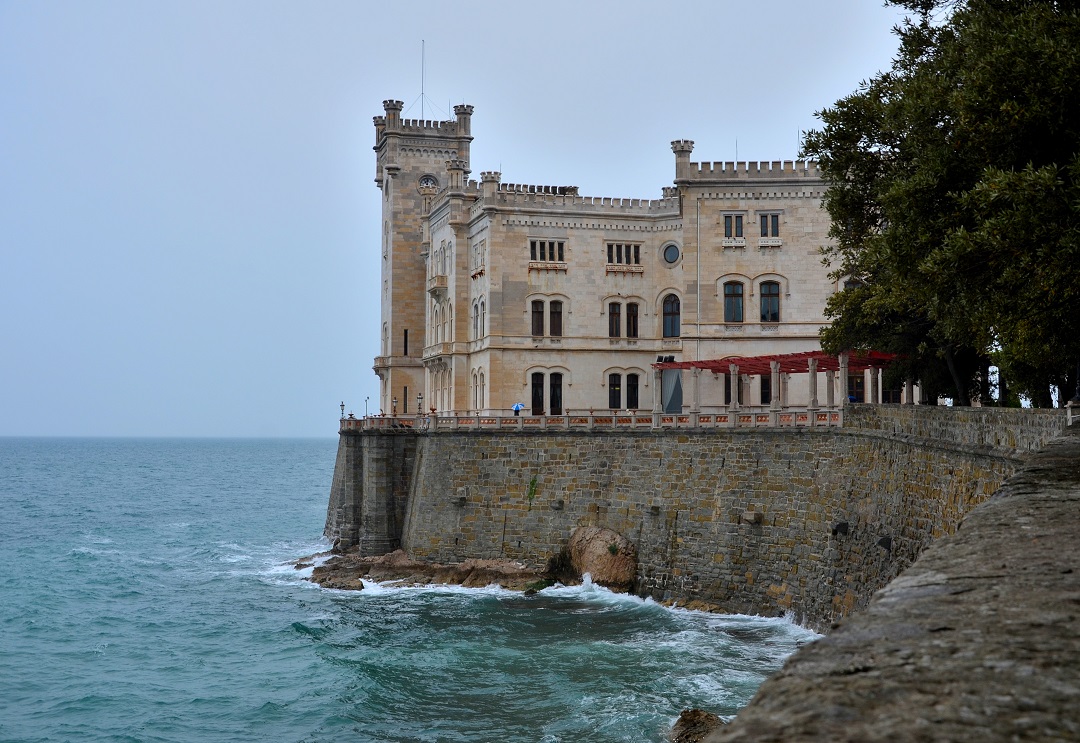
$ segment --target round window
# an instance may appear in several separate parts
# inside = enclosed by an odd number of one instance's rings
[[[664,247],[662,253],[663,259],[666,263],[671,264],[677,263],[680,257],[680,250],[678,246],[674,244],[669,244]]]

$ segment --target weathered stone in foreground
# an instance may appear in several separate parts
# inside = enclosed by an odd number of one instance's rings
[[[571,535],[568,547],[573,567],[579,575],[590,574],[594,583],[618,592],[629,592],[634,589],[637,573],[637,547],[622,535],[610,529],[596,526],[577,527]]]
[[[723,725],[722,721],[717,715],[698,709],[687,709],[682,711],[679,718],[675,724],[669,737],[671,743],[698,743],[704,740],[709,733]]]
[[[1076,426],[1035,456],[990,499],[970,512],[959,531],[936,542],[907,570],[873,597],[868,607],[841,622],[829,635],[799,650],[732,723],[710,736],[709,742],[868,741],[952,741],[957,742],[1080,741],[1080,523],[1080,426]]]

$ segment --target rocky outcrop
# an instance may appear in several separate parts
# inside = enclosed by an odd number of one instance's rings
[[[363,590],[363,579],[378,582],[395,582],[410,586],[436,584],[462,585],[469,587],[483,587],[495,584],[511,590],[525,590],[545,583],[543,574],[513,561],[470,559],[458,564],[429,563],[415,560],[400,550],[388,554],[372,557],[361,557],[356,552],[333,555],[322,564],[314,567],[311,580],[325,588],[348,590]],[[308,560],[297,566],[308,564]]]
[[[637,547],[622,535],[612,530],[597,526],[577,527],[570,537],[568,551],[572,567],[578,575],[590,574],[593,582],[614,591],[629,592],[634,591],[637,574]]]
[[[682,711],[669,736],[670,743],[699,743],[704,740],[707,735],[721,726],[723,722],[717,715],[698,709],[687,709]]]

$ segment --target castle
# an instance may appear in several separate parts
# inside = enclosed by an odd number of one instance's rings
[[[826,298],[838,288],[821,263],[820,247],[828,241],[829,218],[820,205],[825,187],[815,164],[803,162],[691,163],[692,141],[674,140],[675,180],[656,200],[581,196],[574,187],[503,184],[500,172],[482,171],[479,182],[469,179],[472,105],[454,106],[454,121],[402,120],[402,101],[386,100],[383,115],[375,117],[376,182],[382,193],[381,268],[381,349],[373,367],[381,380],[380,409],[396,416],[429,410],[502,412],[521,402],[532,415],[563,415],[591,409],[681,411],[683,404],[681,371],[653,372],[656,360],[689,361],[817,350]],[[728,375],[704,374],[694,380],[702,400],[765,405],[777,394],[798,403],[799,388],[775,390],[769,374],[733,380]]]

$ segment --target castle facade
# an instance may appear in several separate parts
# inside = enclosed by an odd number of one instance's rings
[[[388,100],[375,120],[376,182],[382,194],[381,267],[381,348],[373,367],[381,380],[380,409],[387,414],[411,414],[419,411],[495,413],[523,404],[527,414],[561,415],[588,410],[683,410],[682,371],[653,372],[657,360],[691,361],[818,350],[825,300],[838,288],[821,263],[820,247],[828,241],[829,218],[820,205],[825,187],[815,163],[691,163],[693,141],[674,141],[675,179],[656,200],[581,196],[573,187],[503,184],[500,172],[483,171],[479,181],[469,180],[472,106],[456,105],[452,121],[403,120],[401,101]],[[798,404],[801,386],[774,390],[769,375],[742,378],[734,391],[729,376],[695,372],[694,384],[700,399],[722,406],[736,394],[744,405],[768,404],[774,394]]]

